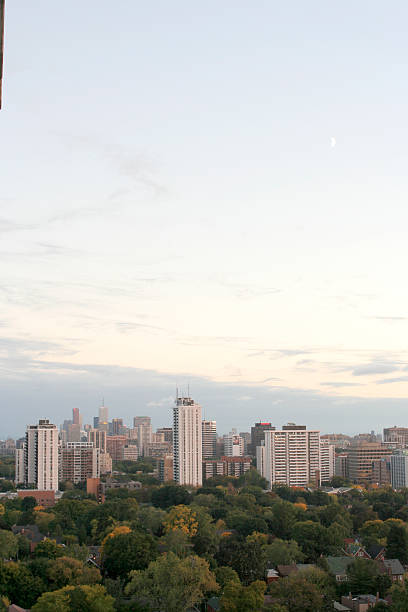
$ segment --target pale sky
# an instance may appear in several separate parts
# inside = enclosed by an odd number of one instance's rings
[[[234,426],[246,430],[257,418],[270,418],[278,426],[290,419],[329,431],[351,432],[407,423],[405,398],[408,386],[407,184],[408,6],[403,1],[299,1],[187,0],[85,0],[68,3],[57,0],[16,0],[7,2],[3,104],[0,117],[0,402],[6,418],[0,436],[22,434],[26,424],[46,415],[58,423],[77,405],[89,422],[104,395],[113,417],[152,414],[155,426],[168,423],[175,387],[190,384],[191,393],[223,432]]]

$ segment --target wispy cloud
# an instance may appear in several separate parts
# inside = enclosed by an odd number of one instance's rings
[[[349,387],[360,386],[361,384],[362,383],[352,382],[345,382],[329,381],[325,381],[327,382],[323,382],[319,383],[323,386],[326,386],[336,388],[344,388]]]

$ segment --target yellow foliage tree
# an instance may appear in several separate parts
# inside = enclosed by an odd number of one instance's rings
[[[111,532],[106,535],[102,542],[102,551],[106,542],[110,539],[122,534],[126,534],[131,533],[131,529],[128,526],[124,525],[119,525],[114,528]]]
[[[296,502],[295,504],[294,502],[294,506],[305,511],[307,510],[307,504],[305,503],[300,502]]]
[[[192,537],[197,534],[198,528],[197,514],[186,505],[179,505],[172,508],[163,523],[164,527],[165,533],[172,531],[180,530],[188,536]]]

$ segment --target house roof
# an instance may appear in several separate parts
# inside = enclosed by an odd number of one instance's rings
[[[38,526],[36,524],[32,525],[15,525],[11,528],[14,535],[22,535],[34,543],[38,543],[45,539],[45,537],[39,530]]]
[[[329,568],[330,572],[335,575],[345,575],[348,567],[353,561],[353,559],[347,556],[328,556],[326,558]]]
[[[333,609],[339,612],[350,612],[351,610],[351,609],[338,602],[335,601],[333,604]]]
[[[221,605],[220,602],[220,598],[213,596],[207,602],[207,606],[210,606],[216,611],[220,610]]]
[[[291,575],[291,574],[299,571],[298,566],[297,568],[296,564],[293,564],[289,565],[277,565],[277,569],[279,573],[282,577],[285,577]]]
[[[376,559],[377,556],[385,551],[384,547],[378,544],[373,544],[366,548],[366,552],[369,554],[372,559]]]
[[[401,563],[398,559],[385,559],[383,562],[387,569],[391,571],[391,575],[402,575],[406,572],[404,572],[404,568]]]

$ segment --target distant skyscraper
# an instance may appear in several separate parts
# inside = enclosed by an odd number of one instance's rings
[[[216,457],[216,443],[217,439],[216,424],[215,420],[212,421],[204,420],[202,422],[202,457],[210,459]]]
[[[261,445],[262,441],[266,438],[264,436],[264,432],[270,430],[275,430],[275,426],[272,426],[271,422],[257,422],[251,429],[251,442],[248,446],[248,452],[254,456],[256,456],[256,448]]]
[[[321,464],[320,475],[322,484],[331,480],[335,474],[335,446],[328,443],[328,441],[321,439],[320,444],[320,458]]]
[[[73,408],[73,416],[72,423],[75,425],[80,425],[80,413],[79,408]]]
[[[56,425],[52,424],[46,419],[41,419],[37,425],[31,425],[27,426],[26,436],[24,446],[24,469],[18,464],[19,478],[24,474],[23,479],[24,484],[33,486],[39,490],[58,490],[58,430]],[[18,460],[21,461],[21,455]]]
[[[243,438],[234,431],[224,436],[224,456],[229,457],[238,457],[244,455],[244,442]]]
[[[108,423],[108,407],[107,407],[103,405],[99,408],[99,425]]]
[[[176,405],[173,409],[173,432],[174,480],[179,484],[184,484],[194,486],[202,486],[202,429],[201,406],[197,404],[189,397],[179,397],[176,401]]]
[[[91,429],[88,433],[88,442],[93,443],[94,447],[100,450],[101,453],[105,453],[107,451],[106,442],[107,435],[105,431],[97,429]]]
[[[134,428],[136,431],[136,438],[138,445],[140,455],[144,455],[147,445],[152,442],[152,433],[151,418],[146,416],[136,416],[133,420]]]
[[[404,489],[408,487],[408,450],[398,450],[400,451],[395,451],[393,455],[391,455],[391,485],[393,489]]]
[[[60,479],[63,481],[69,481],[75,483],[86,482],[87,478],[98,478],[100,474],[99,456],[100,451],[89,442],[67,442],[60,450],[59,456],[60,460],[59,468],[60,472]]]

